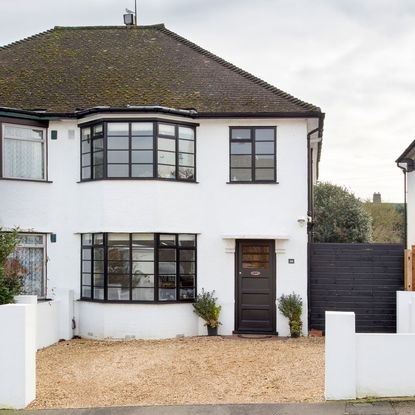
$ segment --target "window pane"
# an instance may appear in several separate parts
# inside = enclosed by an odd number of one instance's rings
[[[252,166],[252,156],[250,155],[231,155],[231,167],[248,167],[248,168]]]
[[[90,166],[91,164],[91,153],[85,153],[87,154],[83,154],[81,158],[82,166]]]
[[[162,288],[175,288],[176,284],[176,276],[172,275],[168,276],[159,276],[159,287]]]
[[[90,142],[86,141],[82,141],[82,153],[90,152],[91,148]]]
[[[102,165],[104,161],[104,152],[102,151],[98,151],[100,152],[94,152],[92,158],[94,166],[95,165]]]
[[[195,297],[195,290],[193,289],[180,289],[180,299],[183,300],[187,300],[194,299]]]
[[[82,169],[82,179],[90,179],[91,177],[91,168],[89,167],[85,167],[83,168]]]
[[[193,288],[195,285],[195,276],[193,275],[187,275],[183,276],[180,276],[179,280],[180,282],[179,286],[185,288]]]
[[[251,169],[231,169],[231,181],[251,181],[252,179],[252,173]]]
[[[99,138],[101,139],[94,139],[92,143],[93,148],[93,152],[94,151],[104,150],[104,143],[103,138]]]
[[[270,181],[274,180],[274,169],[256,169],[255,172],[255,176],[256,180],[270,180]]]
[[[195,246],[196,238],[196,236],[191,234],[179,234],[178,238],[179,240],[179,246],[184,247],[191,247]]]
[[[82,272],[86,273],[90,273],[92,270],[92,266],[91,261],[84,261],[86,260],[82,261]]]
[[[94,260],[104,260],[104,248],[94,248]]]
[[[132,165],[131,167],[131,171],[132,177],[153,177],[153,165],[151,164],[147,164],[143,165]]]
[[[130,257],[130,251],[129,247],[112,247],[108,248],[108,260],[123,261],[129,261]]]
[[[179,167],[179,178],[185,180],[193,180],[194,178],[194,168],[188,167]]]
[[[175,235],[162,234],[159,238],[160,242],[160,247],[169,246],[175,246],[176,244],[176,239]]]
[[[159,261],[158,266],[159,274],[176,274],[176,262],[163,262]]]
[[[108,149],[128,149],[129,147],[129,141],[128,137],[108,137],[107,140],[107,145]]]
[[[195,252],[194,250],[180,250],[180,261],[195,261],[196,257]]]
[[[82,285],[91,285],[91,274],[87,273],[83,273],[85,274],[82,274]]]
[[[132,137],[132,149],[153,149],[153,137]]]
[[[274,152],[274,143],[272,142],[257,142],[256,145],[256,154],[273,154]]]
[[[127,136],[129,133],[129,124],[127,123],[108,123],[107,126],[107,130],[108,136]]]
[[[104,273],[104,261],[94,261],[94,274],[95,272],[100,273]]]
[[[129,288],[130,284],[130,277],[127,275],[123,275],[109,274],[108,277],[108,286],[115,287]]]
[[[139,136],[146,136],[153,135],[153,123],[145,123],[141,122],[139,123],[131,123],[132,133],[132,135]]]
[[[33,141],[24,141],[16,139],[8,139],[4,138],[4,154],[3,158],[4,164],[4,176],[9,177],[35,179],[44,179],[44,146],[43,142]]]
[[[98,234],[94,234],[94,244],[97,245],[103,245],[103,234],[101,233],[96,233]]]
[[[161,178],[165,178],[174,179],[176,174],[176,170],[174,166],[169,166],[159,165],[158,168],[158,177]]]
[[[136,288],[138,289],[133,289],[132,294],[133,298],[131,299],[134,301],[154,301],[154,289],[150,288]]]
[[[160,138],[158,138],[158,150],[175,151],[176,147],[176,140],[172,139]]]
[[[127,233],[109,233],[108,236],[108,244],[111,245],[129,245],[130,237],[131,236]]]
[[[91,287],[89,286],[83,286],[82,289],[82,297],[85,298],[91,298]]]
[[[108,165],[108,177],[129,177],[129,165],[115,164],[112,164]]]
[[[159,254],[159,261],[176,261],[176,250],[174,249],[160,249]]]
[[[176,299],[176,290],[174,289],[159,289],[159,300],[162,301],[175,301]]]
[[[189,154],[179,153],[178,157],[180,166],[190,166],[190,167],[194,166],[194,156],[191,154]]]
[[[185,127],[179,126],[179,138],[190,140],[193,140],[194,138],[194,129],[189,127]]]
[[[194,274],[195,272],[195,263],[193,262],[180,262],[179,271],[180,269],[180,274]]]
[[[43,130],[41,130],[29,127],[12,126],[6,125],[4,128],[4,138],[10,138],[22,140],[43,140]]]
[[[108,300],[119,301],[128,301],[130,298],[130,292],[129,288],[108,288]]]
[[[144,163],[149,164],[153,163],[153,151],[151,150],[149,151],[132,151],[132,163]]]
[[[132,234],[133,247],[153,247],[154,245],[154,234],[148,234],[134,233],[136,234]]]
[[[94,286],[99,287],[103,287],[104,285],[104,274],[102,274],[94,273]]]
[[[41,245],[43,247],[44,242],[44,238],[43,235],[24,234],[20,234],[18,235],[19,245],[26,245],[37,246]]]
[[[190,153],[194,153],[194,142],[192,141],[183,140],[179,140],[179,151],[182,152]]]
[[[104,165],[95,165],[97,166],[93,166],[93,178],[98,179],[100,179],[104,177]]]
[[[81,129],[81,139],[84,140],[89,140],[91,137],[91,128],[89,127],[87,128],[85,128]]]
[[[127,151],[108,151],[107,155],[107,159],[108,163],[128,163],[129,161],[129,152]]]
[[[92,234],[83,234],[82,237],[82,244],[85,245],[92,245]]]
[[[159,151],[158,154],[158,163],[170,165],[172,165],[174,166],[176,162],[176,154],[174,153]]]
[[[252,144],[250,143],[231,143],[231,154],[251,154],[252,150]]]
[[[135,273],[132,277],[132,287],[154,287],[154,275],[136,274]]]
[[[242,128],[240,129],[232,129],[231,132],[231,138],[234,139],[251,139],[251,129],[247,128],[243,129]]]
[[[143,275],[154,274],[154,263],[152,262],[133,262],[132,269],[132,273],[135,275]]]
[[[95,136],[102,135],[103,131],[103,125],[101,124],[100,124],[93,126],[93,130],[92,128],[93,134]]]
[[[274,166],[275,161],[274,160],[274,155],[258,155],[255,157],[256,163],[255,161],[256,167],[269,167],[273,168]]]
[[[143,248],[141,249],[133,249],[132,255],[133,259],[133,261],[150,261],[154,260],[154,249],[152,248]]]
[[[175,136],[175,127],[174,125],[164,124],[159,123],[159,127],[158,125],[159,130],[159,134],[166,135]]]
[[[87,248],[83,248],[85,249],[82,249],[82,259],[87,260],[91,260],[92,258],[92,250]]]
[[[255,139],[259,141],[274,141],[274,134],[275,130],[273,129],[256,129],[255,132]]]
[[[107,269],[109,274],[128,274],[129,272],[129,262],[125,261],[108,261],[108,264]]]
[[[102,288],[94,288],[94,299],[101,300],[105,299],[104,298],[104,289]]]

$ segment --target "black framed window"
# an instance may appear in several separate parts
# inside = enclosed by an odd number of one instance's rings
[[[83,234],[81,238],[81,296],[83,300],[121,302],[180,302],[193,301],[196,294],[196,234],[153,234],[131,233],[98,233],[96,234]]]
[[[86,126],[81,128],[81,181],[105,179],[149,179],[153,178],[170,180],[195,181],[195,127],[158,121],[118,121],[114,120]]]
[[[230,127],[230,182],[253,183],[257,183],[276,182],[276,127]]]

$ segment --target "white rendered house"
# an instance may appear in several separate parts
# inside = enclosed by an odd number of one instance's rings
[[[17,254],[27,270],[26,291],[42,298],[65,297],[59,317],[63,337],[80,336],[94,338],[163,338],[206,333],[192,310],[192,300],[201,289],[214,290],[222,307],[220,333],[269,333],[289,335],[288,322],[277,312],[277,297],[295,291],[304,299],[304,329],[307,333],[308,243],[312,210],[312,186],[317,176],[324,116],[320,109],[297,99],[234,66],[166,29],[163,25],[150,26],[57,28],[0,48],[0,225],[6,229],[19,226],[24,234]]]

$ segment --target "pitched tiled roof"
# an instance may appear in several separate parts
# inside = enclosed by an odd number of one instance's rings
[[[99,106],[124,107],[131,105],[149,106],[154,105],[185,109],[194,109],[200,113],[320,113],[320,108],[295,98],[229,63],[170,31],[162,25],[130,27],[58,27],[0,48],[0,106],[22,109],[45,109],[49,112],[67,112]]]

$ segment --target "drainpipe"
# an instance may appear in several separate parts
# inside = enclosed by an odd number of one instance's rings
[[[307,253],[307,287],[308,321],[309,329],[310,331],[311,304],[310,300],[311,296],[310,284],[311,266],[310,258],[311,254],[311,243],[313,239],[312,232],[313,222],[314,218],[313,189],[313,164],[311,146],[311,136],[317,132],[321,138],[323,127],[324,113],[319,120],[319,126],[307,134],[307,187],[308,187],[307,191],[308,203],[307,207],[308,211],[307,213],[308,217],[311,217],[311,222],[307,222],[307,232],[308,236]]]
[[[407,169],[404,167],[399,164],[401,163],[397,163],[398,169],[399,167],[402,171],[404,175],[404,241],[405,249],[409,248],[408,247],[408,242],[407,223],[407,176],[406,178],[407,173]]]

